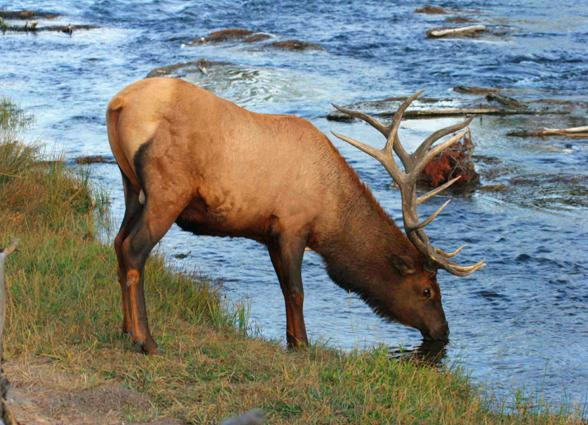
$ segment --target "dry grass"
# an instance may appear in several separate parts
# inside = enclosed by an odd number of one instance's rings
[[[312,347],[303,352],[288,352],[277,344],[244,336],[243,311],[229,312],[222,308],[216,289],[205,281],[170,271],[160,258],[152,258],[147,266],[146,291],[151,326],[162,350],[162,355],[149,357],[133,352],[128,339],[119,333],[122,320],[113,249],[95,240],[96,215],[105,210],[105,198],[92,192],[86,176],[80,176],[57,163],[40,163],[37,151],[3,138],[0,146],[0,246],[16,236],[21,240],[20,249],[6,265],[11,295],[5,345],[12,372],[25,382],[32,376],[50,391],[77,390],[105,385],[122,385],[148,397],[150,407],[138,403],[117,413],[122,420],[147,420],[162,416],[177,417],[194,424],[215,424],[225,417],[255,407],[264,408],[270,424],[495,424],[500,423],[555,424],[582,423],[563,412],[556,414],[529,408],[529,401],[518,398],[510,413],[492,413],[477,391],[461,373],[410,362],[391,361],[386,348],[346,354],[320,347]],[[46,369],[52,372],[42,378],[34,374]]]

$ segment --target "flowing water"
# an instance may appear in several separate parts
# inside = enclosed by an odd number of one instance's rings
[[[561,0],[556,7],[537,0],[442,2],[443,7],[460,9],[451,15],[469,16],[487,25],[491,33],[475,39],[427,40],[425,30],[446,24],[444,15],[415,14],[418,2],[406,0],[394,5],[378,1],[208,1],[79,1],[45,2],[14,0],[0,2],[0,9],[32,8],[64,13],[57,23],[93,23],[100,28],[76,33],[0,34],[0,95],[9,97],[35,116],[36,124],[26,137],[46,143],[49,153],[61,153],[70,161],[80,155],[110,155],[104,124],[104,106],[121,87],[148,74],[153,68],[202,58],[231,63],[202,72],[196,69],[184,76],[253,111],[297,114],[311,120],[322,132],[337,131],[375,144],[384,142],[367,125],[326,121],[331,102],[340,104],[408,94],[425,87],[427,96],[466,99],[451,90],[456,85],[506,87],[509,95],[526,99],[555,98],[577,102],[588,101],[588,1]],[[569,115],[554,115],[475,118],[472,127],[483,185],[503,185],[500,192],[479,191],[457,198],[428,231],[435,244],[449,249],[465,241],[468,245],[459,259],[466,263],[484,257],[489,266],[466,279],[439,274],[452,338],[442,362],[460,365],[488,391],[507,396],[520,387],[557,405],[563,402],[585,407],[588,396],[588,191],[588,144],[585,140],[506,137],[507,131],[519,127],[568,127],[588,124],[585,108],[577,108]],[[180,269],[221,280],[228,302],[249,304],[252,322],[264,337],[285,341],[285,315],[281,293],[265,248],[249,240],[197,237],[173,227],[157,249]],[[380,344],[410,349],[420,346],[419,332],[380,320],[360,299],[341,290],[328,279],[319,256],[309,251],[304,257],[305,315],[310,339],[345,349],[362,348]],[[321,44],[322,50],[291,52],[265,48],[262,43],[228,43],[190,47],[189,41],[219,28],[242,27],[270,34],[275,41],[294,38]],[[398,223],[400,199],[383,168],[352,147],[333,141]],[[120,178],[115,164],[90,165],[93,178],[110,190],[114,222],[119,222],[123,211]],[[457,121],[448,119],[405,121],[400,135],[410,148],[433,130]],[[443,197],[423,208],[423,215],[443,201]]]

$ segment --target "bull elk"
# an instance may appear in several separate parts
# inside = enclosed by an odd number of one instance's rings
[[[416,177],[431,158],[460,139],[461,133],[436,146],[434,142],[447,135],[466,128],[470,121],[439,130],[426,139],[413,154],[408,154],[399,142],[397,134],[403,113],[419,92],[402,104],[389,127],[362,113],[337,108],[372,125],[388,139],[381,151],[346,136],[334,135],[380,160],[401,189],[405,235],[387,215],[327,137],[306,120],[295,116],[253,113],[188,82],[171,78],[152,78],[133,83],[118,93],[108,105],[107,123],[110,146],[122,173],[126,210],[115,244],[123,308],[123,329],[146,354],[158,351],[148,326],[143,287],[143,269],[150,251],[175,222],[183,229],[199,235],[247,237],[266,245],[285,299],[288,347],[308,344],[303,313],[302,259],[306,246],[320,254],[333,281],[346,290],[355,292],[382,317],[419,329],[425,339],[447,340],[449,331],[442,306],[436,271],[442,268],[455,275],[465,276],[482,267],[482,261],[470,266],[461,266],[449,260],[462,249],[449,253],[433,247],[423,229],[437,216],[446,203],[428,219],[420,221],[415,207],[452,184],[454,180],[420,197],[416,195]],[[393,159],[394,151],[406,169],[402,172]]]

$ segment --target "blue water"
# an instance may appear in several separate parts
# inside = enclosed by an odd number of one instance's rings
[[[424,87],[428,96],[470,100],[451,91],[457,85],[508,87],[507,94],[524,99],[554,98],[588,102],[588,2],[565,0],[555,6],[539,1],[445,1],[439,5],[460,10],[456,15],[472,17],[487,25],[492,33],[476,39],[426,40],[425,30],[444,25],[445,16],[413,13],[421,3],[407,0],[394,5],[376,1],[309,2],[281,1],[193,1],[79,1],[43,2],[18,0],[0,3],[2,9],[33,8],[64,13],[59,23],[94,23],[101,28],[72,34],[0,34],[0,96],[8,96],[34,115],[37,122],[26,138],[45,142],[49,154],[62,154],[69,161],[80,155],[110,154],[104,127],[104,108],[110,97],[125,85],[144,76],[155,67],[202,58],[232,62],[231,66],[190,73],[185,77],[255,111],[297,114],[311,120],[320,130],[340,132],[375,144],[383,142],[367,125],[327,122],[331,102],[340,104],[409,94]],[[465,280],[443,273],[439,276],[452,335],[444,363],[461,365],[485,389],[506,397],[519,387],[549,402],[583,406],[588,396],[588,149],[586,140],[509,138],[506,132],[517,127],[560,127],[588,125],[586,110],[579,107],[568,116],[477,117],[472,126],[477,154],[492,159],[478,162],[484,185],[504,184],[508,192],[477,192],[457,199],[428,231],[436,244],[449,249],[465,241],[468,245],[459,259],[464,262],[485,258],[489,266]],[[285,341],[285,315],[282,298],[266,249],[248,240],[196,237],[173,228],[157,248],[178,268],[220,279],[228,302],[249,304],[253,324],[264,337]],[[379,320],[357,297],[347,294],[329,281],[319,257],[310,251],[304,258],[305,316],[310,339],[345,349],[369,347],[379,343],[414,348],[421,342],[418,332]],[[238,43],[188,47],[189,41],[220,28],[241,27],[270,34],[277,40],[295,38],[321,44],[323,51],[284,52]],[[400,218],[399,197],[385,172],[370,158],[337,140],[333,141],[392,217]],[[122,215],[122,193],[117,168],[109,163],[90,166],[93,177],[111,193],[113,222],[119,223]],[[412,148],[434,129],[457,122],[453,119],[406,121],[400,129],[404,143]],[[440,199],[423,208],[423,215],[444,200]]]

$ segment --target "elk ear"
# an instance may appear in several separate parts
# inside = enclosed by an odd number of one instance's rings
[[[392,265],[404,276],[412,274],[416,272],[415,266],[413,261],[410,257],[402,255],[392,256],[391,259]]]

